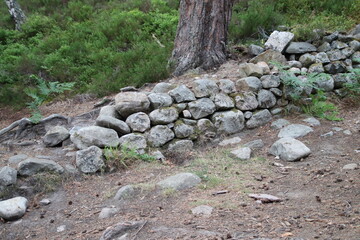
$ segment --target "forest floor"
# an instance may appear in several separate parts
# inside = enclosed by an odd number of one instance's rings
[[[338,103],[340,114],[344,121],[334,122],[320,119],[322,125],[314,127],[314,131],[301,139],[312,151],[310,156],[298,162],[287,162],[279,160],[268,154],[269,147],[277,140],[278,130],[271,129],[270,124],[253,130],[247,130],[230,137],[239,136],[242,140],[240,145],[256,139],[262,139],[265,145],[262,149],[255,151],[251,160],[241,161],[229,158],[229,151],[237,146],[223,147],[212,144],[201,146],[181,156],[174,156],[164,163],[156,162],[136,162],[129,167],[112,173],[101,173],[94,175],[79,175],[63,177],[60,185],[54,192],[29,195],[30,204],[28,211],[22,219],[14,222],[0,221],[0,239],[99,239],[106,228],[120,222],[146,220],[145,225],[132,235],[132,239],[294,239],[360,240],[360,169],[344,170],[342,166],[352,163],[360,164],[360,108]],[[12,147],[0,146],[0,167],[6,165],[9,157],[18,154],[25,154],[29,156],[50,156],[62,165],[75,163],[74,154],[65,154],[76,150],[56,148],[43,148],[40,139],[37,145]],[[155,182],[180,172],[192,172],[198,174],[203,180],[199,186],[188,190],[178,192],[156,190]],[[83,98],[50,103],[41,109],[45,116],[54,113],[70,116],[74,116],[90,111],[98,99]],[[24,109],[18,112],[3,107],[0,111],[0,129],[29,114]],[[112,199],[119,187],[129,184],[139,186],[141,190],[136,197],[119,202]],[[249,193],[266,193],[282,198],[281,202],[261,204],[249,197]],[[111,218],[99,219],[98,215],[102,208],[116,206],[120,211]],[[207,205],[214,208],[210,215],[193,215],[190,209],[201,205]],[[292,123],[302,123],[307,116],[299,115],[283,116]],[[38,202],[44,198],[51,199],[51,204],[42,207]],[[352,134],[348,135],[342,131],[333,131],[334,127],[350,130]],[[29,179],[19,179],[24,186],[31,184]],[[335,132],[333,136],[323,137],[322,135],[331,131]],[[223,190],[225,194],[215,194]]]

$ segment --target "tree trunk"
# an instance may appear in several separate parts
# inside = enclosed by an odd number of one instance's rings
[[[177,76],[182,74],[189,69],[200,68],[207,70],[226,62],[226,52],[225,45],[227,41],[227,31],[231,16],[231,11],[233,4],[233,0],[181,0],[180,7],[180,16],[174,48],[169,64],[175,69],[173,74]]]
[[[21,29],[21,25],[25,22],[26,18],[26,17],[20,6],[17,2],[16,0],[5,0],[6,5],[8,6],[8,10],[10,14],[13,18],[15,22],[15,29],[20,31]]]

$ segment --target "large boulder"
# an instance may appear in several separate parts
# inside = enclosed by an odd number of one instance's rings
[[[164,125],[158,125],[154,127],[149,131],[147,138],[149,145],[153,147],[160,147],[164,145],[168,142],[172,140],[175,136],[174,132],[168,127]]]
[[[207,79],[196,79],[192,84],[192,90],[197,98],[209,97],[210,96],[214,94],[219,92],[219,88],[215,82],[215,81]]]
[[[165,93],[152,93],[148,95],[148,98],[151,104],[151,106],[154,110],[155,109],[163,107],[168,107],[172,105],[173,101],[172,97],[169,94]]]
[[[178,103],[187,102],[196,100],[196,98],[193,92],[188,88],[184,85],[180,85],[180,86],[170,91],[169,92],[170,96]]]
[[[75,145],[78,149],[85,149],[91,146],[97,146],[101,148],[106,147],[117,147],[119,144],[119,139],[118,135],[116,131],[112,129],[96,126],[91,126],[89,127],[85,127],[78,130],[71,134],[71,140]]]
[[[150,119],[152,124],[155,125],[166,124],[171,123],[178,119],[179,115],[177,109],[174,107],[164,107],[166,108],[157,109],[153,111],[149,114]]]
[[[26,212],[28,201],[26,198],[22,197],[14,197],[16,198],[7,199],[9,200],[0,201],[0,218],[2,218],[6,220],[15,220],[21,218]]]
[[[236,85],[237,91],[251,91],[256,92],[260,90],[262,88],[262,84],[259,78],[255,77],[245,77],[247,78],[243,78],[236,81]]]
[[[52,160],[39,159],[35,158],[28,158],[18,164],[18,174],[22,176],[31,176],[37,173],[42,172],[50,172],[63,173],[64,171],[63,167],[61,166],[57,163]]]
[[[272,116],[269,110],[265,109],[260,111],[259,111],[252,115],[252,116],[246,123],[246,127],[252,129],[252,128],[256,128],[266,124],[272,120]]]
[[[111,105],[109,106],[105,106],[100,109],[99,116],[109,116],[115,118],[120,118],[120,116],[115,107],[116,106]]]
[[[289,46],[286,49],[286,53],[291,54],[301,54],[310,52],[314,52],[317,51],[317,48],[313,45],[309,43],[305,42],[291,42]]]
[[[255,94],[252,92],[242,92],[238,94],[237,94],[234,99],[235,99],[236,108],[243,111],[252,110],[253,110],[257,108],[259,104]]]
[[[180,139],[190,137],[193,133],[194,135],[194,127],[190,125],[183,123],[185,122],[179,121],[177,123],[176,121],[174,128],[175,136]]]
[[[270,36],[266,42],[264,47],[275,50],[279,52],[283,52],[284,50],[294,38],[294,34],[290,32],[284,32],[274,31]]]
[[[150,108],[150,102],[146,94],[145,93],[137,92],[121,92],[115,96],[115,107],[119,114],[124,118],[125,118],[134,113],[139,112],[147,112]]]
[[[128,125],[128,124],[123,121],[113,117],[109,116],[104,116],[100,115],[96,120],[96,125],[102,127],[111,129],[115,130],[118,134],[120,136],[130,133],[130,129]]]
[[[84,173],[94,173],[101,170],[101,169],[104,165],[104,162],[103,153],[101,149],[95,146],[92,146],[86,149],[77,151],[76,154],[76,164],[80,171]]]
[[[163,189],[167,189],[182,190],[186,189],[191,188],[197,185],[201,182],[201,180],[197,175],[190,173],[179,173],[179,174],[172,176],[169,177],[157,183],[157,187],[158,186]]]
[[[244,116],[242,112],[238,110],[231,110],[229,111],[217,112],[212,115],[211,119],[217,129],[218,132],[222,134],[233,134],[239,132],[245,127],[244,123],[245,121]]]
[[[17,180],[17,170],[16,170],[13,168],[7,166],[0,168],[0,187],[3,186],[7,186],[15,184]]]
[[[68,130],[65,127],[61,126],[55,126],[50,129],[43,138],[43,143],[44,141],[45,146],[49,147],[53,147],[58,145],[68,138],[69,138],[70,135]]]
[[[236,89],[235,84],[232,80],[228,79],[223,79],[219,80],[219,87],[221,91],[222,92],[226,94],[228,94],[236,92]]]
[[[130,128],[133,132],[144,132],[149,129],[150,129],[151,123],[149,116],[146,113],[140,112],[130,115],[126,120],[126,122]]]
[[[211,96],[210,98],[214,103],[217,111],[218,110],[226,110],[230,109],[234,107],[234,103],[233,99],[226,94],[222,93],[218,93],[216,94]]]
[[[211,99],[207,98],[201,98],[201,99],[191,102],[188,105],[189,110],[191,114],[194,119],[199,119],[210,115],[215,112],[216,108],[215,104],[214,103]]]
[[[269,151],[270,154],[280,157],[280,159],[287,161],[294,161],[299,160],[307,156],[311,153],[311,151],[306,145],[299,141],[293,138],[287,138],[282,138],[275,142],[271,147]]]
[[[146,148],[147,146],[146,138],[143,135],[134,133],[130,133],[121,137],[119,140],[120,146],[137,150],[139,152],[140,152]]]

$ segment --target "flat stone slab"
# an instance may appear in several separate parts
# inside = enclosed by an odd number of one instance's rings
[[[313,130],[311,127],[300,124],[291,124],[281,129],[278,135],[279,138],[291,137],[292,138],[297,138],[305,136],[311,132],[313,132]]]
[[[182,190],[186,189],[191,188],[197,185],[201,182],[201,180],[197,175],[190,173],[179,173],[179,174],[172,176],[169,177],[157,183],[157,187],[158,186],[163,189],[167,189],[169,188],[177,190]]]
[[[240,147],[242,148],[234,149],[236,150],[231,151],[231,155],[235,158],[242,160],[249,160],[251,157],[251,152],[252,152],[250,148],[248,147]]]
[[[52,160],[48,160],[33,158],[28,158],[18,164],[18,174],[22,176],[30,176],[40,172],[50,172],[63,173],[64,171],[63,167],[61,166],[57,163]]]
[[[269,48],[275,50],[279,52],[283,52],[284,50],[292,40],[294,38],[294,34],[290,32],[284,32],[274,31],[266,42],[264,46],[267,48]]]
[[[11,199],[0,201],[0,218],[2,218],[6,220],[15,220],[22,217],[25,213],[27,208],[28,201],[26,198],[22,197],[16,197]]]
[[[282,138],[275,142],[271,147],[269,151],[270,154],[280,157],[280,159],[287,161],[295,161],[308,156],[311,152],[311,151],[306,145],[299,141],[293,138],[288,137],[286,138]]]

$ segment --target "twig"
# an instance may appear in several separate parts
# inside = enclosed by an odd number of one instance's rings
[[[158,43],[160,47],[165,48],[165,47],[159,40],[155,35],[156,34],[152,34],[152,36],[157,43]]]
[[[148,220],[146,220],[143,224],[134,235],[132,239],[130,240],[135,240],[137,236],[138,233],[143,229],[146,224],[147,224]]]

